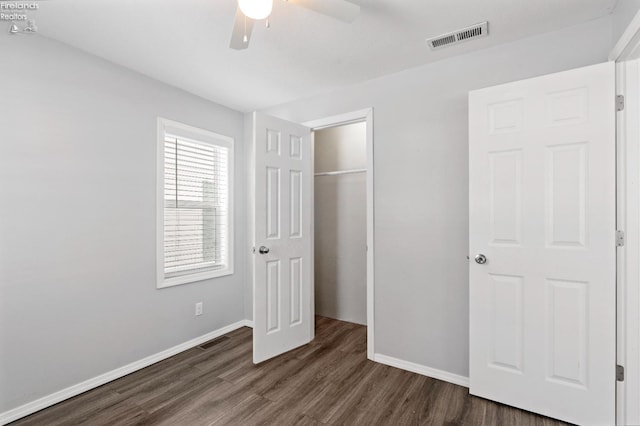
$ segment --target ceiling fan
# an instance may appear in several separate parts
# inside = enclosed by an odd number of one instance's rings
[[[230,44],[230,48],[237,50],[248,49],[254,22],[257,20],[267,19],[267,27],[269,27],[269,23],[268,19],[271,13],[273,6],[273,0],[238,0],[238,7],[236,12],[235,21]],[[361,7],[346,0],[282,0],[287,2],[348,23],[352,22],[358,15]]]

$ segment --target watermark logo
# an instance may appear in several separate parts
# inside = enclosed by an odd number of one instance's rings
[[[26,25],[22,27],[18,26],[19,25],[12,21],[9,31],[10,34],[27,33],[36,33],[37,31],[37,27],[34,19],[28,19]]]
[[[37,26],[35,20],[31,15],[31,14],[39,9],[39,3],[35,1],[0,1],[0,21],[5,21],[9,22],[9,34],[31,33],[32,34],[37,32]]]

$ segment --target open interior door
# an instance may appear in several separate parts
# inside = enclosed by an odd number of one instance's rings
[[[614,63],[606,63],[470,92],[469,100],[470,131],[470,392],[475,395],[577,424],[615,425],[616,344],[615,87]]]
[[[253,362],[258,363],[310,342],[313,336],[312,287],[312,181],[311,130],[304,126],[254,112],[253,121],[254,198],[253,313],[254,322],[253,339]]]

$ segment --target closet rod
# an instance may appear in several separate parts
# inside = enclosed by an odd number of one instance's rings
[[[349,174],[362,173],[366,173],[367,169],[355,169],[351,170],[337,171],[327,172],[323,172],[315,173],[314,176],[327,176],[340,175]]]

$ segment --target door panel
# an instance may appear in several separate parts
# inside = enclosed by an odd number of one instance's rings
[[[614,64],[607,63],[471,92],[469,97],[470,131],[470,323],[470,393],[574,423],[585,424],[615,424],[615,117]],[[487,263],[479,264],[472,258],[479,253],[486,255]]]
[[[522,224],[522,150],[509,150],[507,151],[489,153],[490,195],[490,216],[491,238],[492,244],[505,245],[517,245],[521,244]]]
[[[546,148],[546,163],[548,167],[545,192],[546,196],[546,226],[547,246],[556,248],[567,247],[587,247],[586,239],[587,235],[586,218],[587,159],[588,143],[582,142],[571,144],[562,144]]]
[[[255,167],[254,258],[254,362],[258,363],[310,342],[313,317],[311,309],[311,204],[312,186],[311,129],[290,122],[254,113],[254,163]],[[269,251],[260,253],[261,246]]]
[[[522,373],[523,359],[523,315],[524,311],[523,300],[523,277],[490,274],[492,297],[492,309],[493,313],[492,324],[492,334],[493,350],[491,361],[493,367],[506,369]]]

